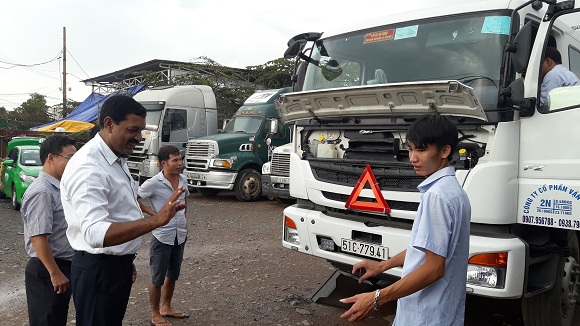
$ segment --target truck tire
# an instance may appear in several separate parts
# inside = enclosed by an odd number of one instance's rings
[[[571,325],[578,296],[579,279],[578,270],[578,260],[580,262],[578,238],[575,231],[568,231],[568,244],[573,254],[568,257],[561,257],[558,263],[558,269],[553,288],[548,291],[539,294],[526,299],[522,299],[522,309],[524,324],[527,326],[542,326],[559,325],[566,326]]]
[[[260,198],[262,191],[262,182],[260,173],[253,169],[243,169],[238,175],[235,182],[234,187],[234,192],[237,199],[241,201],[246,202],[255,201]]]
[[[196,190],[204,196],[207,197],[213,197],[217,195],[221,190],[220,189],[206,188],[195,188]]]
[[[21,206],[19,202],[18,204],[17,198],[17,195],[16,190],[14,184],[12,187],[12,208],[17,211],[19,211]]]

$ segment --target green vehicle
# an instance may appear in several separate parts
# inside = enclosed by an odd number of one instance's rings
[[[281,94],[289,92],[291,88],[258,91],[248,98],[228,123],[221,134],[189,140],[186,148],[185,165],[184,173],[187,177],[189,186],[194,188],[204,196],[215,196],[222,190],[233,190],[238,200],[243,201],[256,201],[262,194],[262,165],[269,160],[271,148],[290,142],[290,132],[289,127],[279,123],[279,116],[274,104]]]
[[[12,199],[12,206],[14,210],[19,210],[21,203],[23,194],[31,183],[35,180],[42,168],[40,157],[40,144],[44,138],[28,137],[14,137],[8,144],[7,148],[8,156],[3,162],[2,185],[2,192],[0,192],[0,197],[8,197]]]

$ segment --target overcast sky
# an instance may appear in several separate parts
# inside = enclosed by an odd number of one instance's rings
[[[18,67],[8,63],[30,65],[50,61],[58,57],[63,47],[63,27],[66,27],[67,65],[67,98],[82,102],[92,91],[79,80],[92,78],[155,59],[185,61],[201,56],[206,56],[225,66],[240,68],[262,64],[283,56],[289,38],[303,32],[321,32],[362,20],[440,3],[450,3],[454,0],[382,1],[358,0],[354,2],[297,0],[290,1],[178,0],[20,0],[16,1],[3,1],[0,16],[0,107],[13,109],[30,98],[30,94],[36,92],[46,96],[48,105],[62,103],[62,59],[31,67]]]

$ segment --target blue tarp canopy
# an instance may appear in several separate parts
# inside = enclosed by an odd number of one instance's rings
[[[65,117],[59,120],[31,128],[29,130],[34,131],[45,126],[48,126],[64,120],[71,120],[85,122],[92,122],[98,119],[99,111],[105,101],[111,96],[122,94],[132,96],[145,88],[145,84],[141,84],[134,86],[127,90],[113,92],[113,93],[105,95],[93,92],[78,106],[69,114]]]

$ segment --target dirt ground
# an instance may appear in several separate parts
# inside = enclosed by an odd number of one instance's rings
[[[190,314],[189,319],[171,319],[172,325],[349,325],[338,317],[344,310],[312,303],[310,298],[334,270],[326,261],[283,248],[281,244],[283,205],[265,199],[257,202],[249,203],[238,202],[232,192],[224,192],[213,198],[205,198],[196,193],[189,196],[188,217],[189,239],[186,245],[181,277],[177,283],[174,298],[174,307]],[[23,277],[24,269],[28,259],[23,248],[22,223],[19,212],[12,211],[8,200],[0,200],[0,325],[28,325]],[[148,252],[150,235],[146,235],[135,262],[138,270],[138,278],[134,285],[123,325],[149,325],[150,313],[148,290],[150,279],[148,264]],[[466,314],[466,325],[521,325],[516,303],[511,301],[491,302],[468,296],[468,304]],[[389,304],[360,325],[390,325],[395,315],[395,304]],[[71,301],[69,324],[74,325],[74,306]]]

